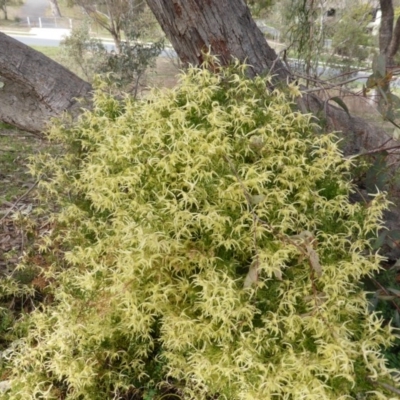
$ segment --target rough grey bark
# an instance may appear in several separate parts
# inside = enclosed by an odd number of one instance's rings
[[[182,61],[187,64],[199,65],[203,62],[202,53],[210,48],[212,53],[218,55],[223,65],[231,62],[233,56],[244,62],[245,61],[252,66],[254,75],[269,72],[276,76],[276,80],[285,82],[289,75],[288,71],[273,49],[267,43],[262,33],[256,25],[244,0],[205,0],[201,1],[195,0],[147,0],[147,3]]]
[[[40,53],[10,37],[0,32],[0,80],[5,84],[0,90],[0,120],[8,123],[27,131],[38,133],[43,131],[50,118],[59,115],[64,111],[73,111],[80,108],[76,98],[90,97],[91,85],[84,81],[62,66]]]
[[[50,6],[52,13],[53,16],[56,17],[61,17],[61,14],[58,3],[58,0],[49,0],[50,2]]]

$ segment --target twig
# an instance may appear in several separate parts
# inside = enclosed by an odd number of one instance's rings
[[[397,388],[387,383],[383,382],[375,381],[371,379],[371,378],[367,376],[367,379],[372,385],[377,386],[375,385],[380,386],[394,393],[399,394],[400,394],[400,389]]]
[[[371,150],[366,152],[361,153],[356,155],[353,155],[352,158],[374,154],[384,151],[398,149],[400,149],[400,145],[395,145],[397,146],[386,147],[388,148],[382,148],[382,145],[380,148]]]
[[[381,285],[378,281],[373,278],[370,279],[374,282],[374,284],[377,286],[383,291],[386,296],[390,296],[391,295],[386,289],[386,288]],[[400,313],[400,308],[396,303],[395,301],[392,301],[392,303],[398,312]]]
[[[38,184],[39,182],[39,178],[27,191],[16,200],[4,216],[0,219],[0,223],[2,223],[8,216],[21,200],[25,198]]]
[[[386,389],[394,393],[399,394],[400,394],[400,389],[398,389],[393,386],[383,382],[375,382],[380,386],[381,386]]]

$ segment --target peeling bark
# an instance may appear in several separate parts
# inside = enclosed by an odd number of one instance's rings
[[[59,115],[64,111],[76,111],[79,107],[76,98],[90,97],[91,85],[84,81],[62,66],[40,53],[12,38],[0,32],[0,81],[4,82],[4,87],[0,89],[0,120],[8,123],[30,132],[39,133],[44,130],[47,122],[53,117]]]

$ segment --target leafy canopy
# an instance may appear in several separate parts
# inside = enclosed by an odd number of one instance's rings
[[[142,396],[153,399],[170,389],[183,399],[308,399],[389,398],[373,382],[390,380],[380,348],[391,344],[390,328],[382,328],[379,318],[368,313],[366,296],[358,282],[379,268],[380,257],[369,253],[369,238],[375,234],[386,201],[380,193],[368,207],[347,201],[352,187],[349,176],[350,161],[343,159],[334,135],[318,135],[312,117],[295,111],[293,101],[299,90],[291,85],[286,92],[266,89],[266,78],[246,79],[246,66],[236,64],[213,73],[206,69],[192,68],[182,75],[179,87],[171,91],[155,92],[145,100],[116,100],[100,87],[95,93],[93,110],[85,112],[77,123],[55,123],[49,137],[68,146],[65,155],[56,159],[49,156],[34,160],[33,170],[49,179],[41,182],[45,197],[57,203],[54,231],[41,250],[57,260],[41,270],[54,300],[30,315],[28,335],[15,345],[10,357],[12,387],[7,399],[114,399]]]

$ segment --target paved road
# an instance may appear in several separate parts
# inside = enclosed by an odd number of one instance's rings
[[[49,6],[49,1],[47,0],[25,0],[24,4],[21,8],[19,12],[19,16],[20,18],[24,18],[28,17],[33,18],[44,17],[46,13],[46,11]]]
[[[53,33],[51,38],[47,33],[46,35],[30,36],[24,36],[16,34],[10,34],[10,36],[23,43],[29,46],[41,46],[58,47],[66,32],[65,30],[60,30],[52,29],[51,31]],[[114,50],[114,44],[109,42],[102,42],[108,51]],[[44,32],[49,31],[51,30],[37,28],[34,32]]]

